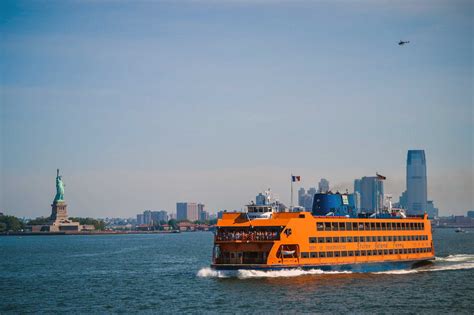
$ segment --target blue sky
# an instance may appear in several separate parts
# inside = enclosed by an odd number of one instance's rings
[[[61,168],[66,184],[66,196],[72,216],[131,216],[145,209],[164,209],[174,213],[176,201],[199,201],[207,204],[209,210],[239,208],[268,186],[285,202],[289,201],[289,176],[291,172],[302,176],[304,187],[315,186],[321,177],[328,178],[333,188],[351,189],[354,178],[379,172],[387,176],[386,189],[396,200],[405,187],[405,163],[407,149],[426,149],[430,197],[443,213],[462,214],[474,208],[473,121],[473,4],[469,1],[296,1],[204,1],[40,1],[36,2],[2,1],[0,11],[0,98],[0,211],[22,216],[48,215],[55,191],[54,180],[56,168]],[[411,44],[401,47],[396,44],[402,38]]]

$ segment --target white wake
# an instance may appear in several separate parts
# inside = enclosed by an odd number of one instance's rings
[[[203,278],[236,278],[240,279],[263,278],[297,277],[307,275],[320,275],[343,274],[348,274],[353,273],[350,271],[325,271],[318,269],[311,269],[307,270],[297,269],[269,270],[270,271],[258,270],[241,270],[231,271],[215,270],[208,267],[199,270],[196,276]],[[436,257],[435,261],[430,265],[414,269],[391,270],[391,271],[374,272],[371,274],[385,274],[400,275],[424,272],[429,272],[455,270],[474,269],[474,255],[462,254],[457,255],[450,255],[446,257]]]
[[[436,257],[434,263],[431,265],[414,269],[404,270],[395,270],[389,271],[377,272],[374,274],[407,274],[425,272],[444,271],[455,270],[474,269],[474,255],[461,254],[457,255],[450,255],[446,257]]]

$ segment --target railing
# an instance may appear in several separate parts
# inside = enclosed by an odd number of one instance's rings
[[[279,240],[279,233],[275,231],[242,231],[222,232],[220,231],[216,234],[215,239],[217,241],[238,241],[236,240],[243,241],[268,241]]]

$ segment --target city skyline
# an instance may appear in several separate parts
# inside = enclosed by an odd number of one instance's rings
[[[290,204],[289,175],[302,175],[302,182],[294,186],[318,187],[319,178],[327,178],[335,190],[351,190],[354,179],[381,173],[388,177],[383,188],[396,199],[406,188],[406,152],[410,149],[424,149],[429,159],[428,195],[443,214],[463,214],[473,208],[474,176],[472,86],[472,13],[470,1],[392,3],[314,2],[282,3],[278,1],[232,1],[224,3],[204,0],[190,3],[144,2],[134,5],[124,2],[2,2],[0,13],[1,50],[0,59],[0,211],[18,216],[35,217],[48,214],[54,193],[54,171],[59,167],[63,172],[69,211],[81,216],[102,217],[132,217],[143,209],[164,209],[170,213],[179,200],[198,200],[205,203],[209,212],[225,209],[240,209],[259,192],[271,188],[285,204]],[[400,39],[410,40],[410,45],[397,46]]]

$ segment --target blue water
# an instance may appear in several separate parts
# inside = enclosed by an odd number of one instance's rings
[[[52,236],[48,237],[0,237],[0,313],[145,313],[246,313],[250,312],[309,313],[474,313],[474,232],[463,234],[447,230],[434,230],[436,254],[438,258],[432,266],[422,269],[373,274],[339,273],[324,273],[319,270],[262,272],[258,271],[243,271],[231,274],[213,271],[208,268],[212,246],[212,233],[205,232],[159,235]]]

